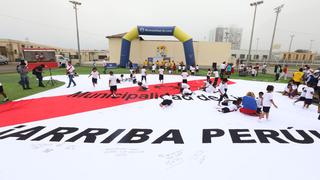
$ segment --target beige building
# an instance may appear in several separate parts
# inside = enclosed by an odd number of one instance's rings
[[[159,47],[165,47],[165,51],[166,57],[168,57],[176,62],[185,62],[185,57],[184,53],[183,44],[179,41],[155,40],[144,40],[141,36],[140,38],[132,41],[131,46],[130,56],[130,60],[134,63],[142,64],[144,60],[150,57],[157,57]],[[231,61],[231,44],[222,42],[208,42],[194,41],[193,44],[196,64],[200,66],[211,66],[214,61],[219,64],[225,61]],[[106,37],[109,39],[109,44],[110,62],[120,64],[120,59],[121,45],[122,37],[126,34],[125,33]]]
[[[9,60],[9,61],[13,62],[17,59],[19,58],[23,58],[23,53],[22,49],[25,48],[51,48],[55,49],[57,54],[63,51],[67,51],[65,49],[57,47],[40,44],[27,41],[22,41],[7,39],[0,39],[0,55],[6,56]]]
[[[291,61],[296,61],[312,63],[315,60],[316,54],[313,53],[308,51],[304,51],[306,52],[286,52],[282,54],[282,60],[290,62]]]
[[[77,51],[73,49],[69,49],[52,46],[35,43],[27,41],[22,41],[7,39],[0,39],[0,55],[2,55],[8,58],[10,62],[13,62],[20,58],[24,58],[23,52],[23,48],[47,48],[54,49],[56,55],[63,55],[63,56],[73,60],[73,64],[74,63],[78,62]],[[91,61],[95,59],[98,60],[108,59],[109,57],[108,53],[110,53],[106,50],[81,50],[81,55],[83,62],[87,61]]]

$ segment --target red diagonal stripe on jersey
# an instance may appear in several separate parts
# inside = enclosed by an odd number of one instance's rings
[[[156,97],[169,92],[171,95],[180,93],[176,82],[174,83],[169,83],[153,85],[149,85],[149,90],[145,91],[140,91],[138,87],[131,87],[118,89],[117,94],[122,94],[117,98],[110,98],[110,90],[104,91],[89,92],[86,94],[81,94],[77,96],[67,95],[47,97],[16,101],[0,105],[0,127],[8,126],[47,119],[79,113],[111,107],[152,99],[155,99]],[[197,90],[202,85],[204,80],[194,80],[188,82],[192,90]],[[128,98],[129,94],[133,94],[129,100]],[[230,80],[227,84],[234,84]],[[136,99],[132,97],[136,95]]]

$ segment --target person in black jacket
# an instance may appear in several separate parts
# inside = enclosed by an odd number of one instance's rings
[[[282,72],[282,68],[281,65],[275,65],[274,71],[275,75],[275,81],[278,81],[281,73]]]
[[[39,83],[39,87],[45,87],[43,83],[43,77],[42,72],[43,74],[43,68],[46,66],[42,64],[34,68],[32,72],[36,77],[37,78]]]

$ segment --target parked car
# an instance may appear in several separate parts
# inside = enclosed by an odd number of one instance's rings
[[[0,64],[8,64],[8,58],[4,56],[0,55]]]

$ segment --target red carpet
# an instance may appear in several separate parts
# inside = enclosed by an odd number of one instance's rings
[[[10,102],[2,105],[0,105],[0,127],[8,126],[52,118],[63,116],[100,109],[115,106],[157,98],[161,95],[168,93],[172,95],[180,93],[176,83],[167,83],[160,85],[150,85],[148,91],[140,91],[138,87],[134,87],[118,89],[117,93],[119,98],[111,98],[110,90],[104,91],[98,91],[79,94],[48,97]],[[204,80],[195,80],[193,81],[189,81],[188,83],[193,91],[198,89],[202,85]],[[234,84],[234,82],[229,81],[228,84]]]

